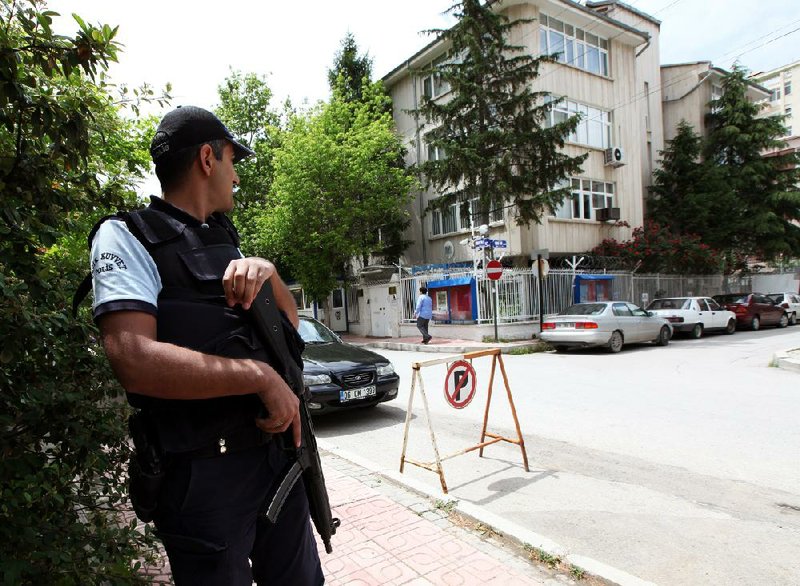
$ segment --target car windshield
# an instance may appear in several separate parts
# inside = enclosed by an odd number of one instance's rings
[[[671,299],[656,299],[646,308],[649,310],[676,309],[688,309],[690,305],[690,300],[685,298],[675,298]]]
[[[593,304],[578,304],[570,306],[559,313],[559,315],[599,315],[603,313],[606,307],[606,304]]]
[[[714,296],[714,299],[720,303],[726,304],[731,303],[738,303],[747,304],[748,294],[726,294],[724,295],[720,295]]]
[[[301,337],[306,344],[320,344],[329,343],[337,341],[336,336],[329,329],[319,322],[306,319],[300,319],[298,331]]]
[[[769,297],[774,303],[778,304],[783,302],[784,300],[784,294],[770,294],[766,296]]]

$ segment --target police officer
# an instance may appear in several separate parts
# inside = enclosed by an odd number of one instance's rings
[[[302,483],[296,484],[274,526],[259,515],[274,479],[279,478],[287,462],[276,435],[291,428],[296,446],[300,443],[299,399],[270,365],[270,353],[253,330],[246,311],[265,281],[270,280],[278,307],[285,313],[289,330],[299,324],[294,300],[270,261],[240,255],[236,230],[224,214],[234,208],[233,191],[239,180],[233,164],[254,153],[236,140],[218,118],[206,110],[185,105],[165,115],[150,146],[164,198],[153,197],[148,208],[101,221],[92,236],[91,253],[94,312],[106,354],[131,403],[138,411],[139,423],[163,468],[151,509],[153,520],[167,552],[176,584],[248,585],[253,584],[319,584],[324,583]],[[154,495],[138,494],[137,483],[132,483],[132,502],[140,504]]]

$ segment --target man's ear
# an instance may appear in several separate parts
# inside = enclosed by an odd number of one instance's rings
[[[206,143],[201,146],[198,157],[201,170],[205,176],[210,175],[215,159],[214,153],[211,145]]]

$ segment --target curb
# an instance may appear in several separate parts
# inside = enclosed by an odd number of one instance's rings
[[[520,546],[531,546],[560,559],[565,562],[580,567],[588,574],[619,586],[657,586],[652,582],[647,581],[589,557],[568,553],[566,548],[551,539],[529,530],[488,511],[484,508],[470,503],[459,501],[439,490],[434,489],[418,480],[402,474],[398,471],[380,467],[368,460],[333,445],[327,441],[317,438],[319,449],[337,456],[407,489],[417,495],[431,500],[450,501],[456,503],[453,510],[475,522],[483,524]]]
[[[788,370],[792,370],[796,372],[800,372],[800,348],[775,353],[771,365]]]
[[[440,353],[461,354],[493,348],[499,348],[503,354],[508,354],[510,351],[525,348],[535,348],[538,343],[526,343],[510,345],[506,344],[500,344],[494,345],[490,344],[470,345],[425,345],[412,343],[396,342],[366,342],[358,343],[348,342],[354,345],[380,349],[404,351],[412,351],[434,353]]]

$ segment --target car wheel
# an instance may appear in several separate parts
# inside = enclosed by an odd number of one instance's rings
[[[667,326],[663,326],[659,332],[658,338],[653,342],[658,346],[668,346],[670,339],[670,331]],[[702,325],[701,327],[701,334],[702,332]],[[694,335],[694,328],[692,332]]]
[[[612,353],[616,353],[620,352],[623,346],[624,341],[623,336],[621,332],[617,330],[613,332],[610,339],[608,343],[608,348]]]
[[[754,316],[751,321],[750,326],[753,331],[756,331],[760,329],[760,320],[758,316]]]
[[[731,335],[735,333],[736,329],[736,322],[734,319],[730,319],[726,327],[725,332],[726,334]]]
[[[780,328],[784,328],[788,326],[789,321],[788,316],[785,312],[784,314],[782,314],[778,323],[778,327]]]
[[[564,353],[568,351],[568,347],[558,345],[560,346],[554,346],[555,351],[558,353]]]
[[[692,329],[690,334],[693,339],[698,339],[702,336],[704,328],[702,324],[698,323],[697,322]]]
[[[797,318],[796,313],[793,312],[789,317],[789,325],[796,325],[797,323]]]

